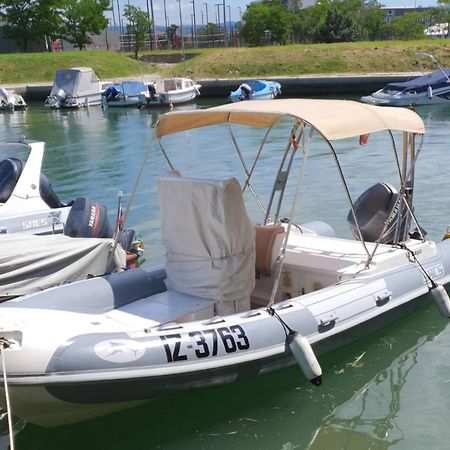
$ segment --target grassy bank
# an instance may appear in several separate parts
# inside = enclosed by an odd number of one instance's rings
[[[67,68],[81,66],[91,67],[101,79],[111,79],[132,76],[138,76],[142,73],[150,73],[155,72],[155,68],[150,65],[145,65],[129,57],[125,54],[102,51],[67,51],[69,52],[14,54],[6,54],[0,55],[0,82],[7,84],[20,84],[38,82],[52,82],[56,71],[61,68]]]
[[[363,73],[410,72],[416,70],[414,52],[419,51],[431,53],[444,66],[450,66],[450,42],[443,40],[422,40],[420,41],[393,41],[285,46],[279,47],[242,48],[209,50],[186,62],[186,69],[196,78],[244,77],[281,76],[292,76],[312,74]],[[426,68],[433,68],[423,57],[421,61]],[[179,66],[172,71],[177,74],[182,72],[182,67]]]
[[[211,49],[198,51],[198,55],[182,64],[174,64],[166,68],[133,60],[125,54],[102,51],[78,51],[51,53],[0,55],[0,82],[10,84],[18,83],[51,82],[57,69],[78,66],[92,67],[101,79],[112,79],[133,76],[138,77],[142,74],[179,75],[187,74],[195,79],[310,75],[319,74],[352,74],[402,72],[411,72],[416,70],[414,52],[421,51],[433,54],[443,66],[450,66],[450,42],[446,40],[422,40],[418,41],[394,41],[284,46],[252,48]],[[432,66],[422,58],[423,66],[431,70]]]

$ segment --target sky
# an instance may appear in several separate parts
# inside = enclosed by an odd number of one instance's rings
[[[217,7],[219,3],[220,22],[223,23],[223,11],[222,0],[194,0],[195,6],[196,22],[197,26],[201,26],[203,21],[206,25],[206,3],[208,6],[208,16],[209,22],[216,23]],[[246,6],[252,0],[225,0],[227,23],[230,19],[228,18],[231,14],[231,21],[235,22],[240,20],[240,14],[245,12]],[[383,5],[393,7],[406,6],[410,7],[419,6],[436,6],[436,0],[378,0]],[[179,2],[176,0],[165,0],[169,25],[173,23],[178,25],[180,24],[179,13]],[[180,0],[182,15],[183,27],[190,26],[192,22],[193,6],[192,0]],[[148,4],[153,1],[153,7],[156,25],[164,26],[164,0],[152,0],[148,0]],[[147,0],[118,0],[121,10],[126,1],[147,11]],[[111,0],[114,4],[115,11],[117,11],[117,0]]]

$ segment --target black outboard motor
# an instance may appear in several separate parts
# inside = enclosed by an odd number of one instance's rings
[[[153,83],[149,83],[148,86],[148,91],[150,96],[149,100],[156,100],[156,88],[154,84]]]
[[[391,185],[387,183],[377,183],[368,189],[358,198],[354,204],[354,209],[357,221],[359,225],[362,237],[366,241],[371,242],[390,243],[394,242],[400,202],[396,203],[399,196],[398,191]],[[405,207],[400,224],[400,228],[398,236],[400,241],[405,238],[405,232],[407,224],[408,211]],[[350,210],[347,217],[347,221],[354,236],[359,240],[359,235],[352,211]],[[381,234],[385,228],[385,224],[388,219],[390,220],[382,237]],[[395,205],[395,210],[391,216],[391,212]]]
[[[58,196],[54,191],[47,177],[41,172],[40,179],[40,195],[43,201],[51,208],[60,208],[68,205],[62,203]]]
[[[0,203],[4,203],[8,200],[12,193],[22,172],[23,168],[23,164],[21,160],[14,158],[8,158],[0,162]]]
[[[250,98],[250,94],[252,90],[252,89],[248,84],[244,83],[241,86],[241,93],[239,97],[240,100],[246,100]]]
[[[64,234],[71,237],[88,237],[109,238],[113,238],[113,229],[110,227],[105,206],[103,206],[91,201],[85,197],[79,197],[74,201],[66,222],[64,230]]]

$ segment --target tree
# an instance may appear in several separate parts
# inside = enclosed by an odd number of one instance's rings
[[[27,52],[29,48],[29,43],[44,40],[46,36],[53,37],[57,36],[61,25],[61,21],[58,8],[60,5],[60,0],[2,0],[0,4],[4,10],[4,18],[7,23],[4,28],[4,36],[14,40],[22,51]]]
[[[108,20],[104,16],[104,11],[110,8],[109,0],[64,0],[64,5],[62,9],[62,16],[63,27],[62,36],[69,42],[73,44],[81,50],[86,49],[86,45],[92,42],[88,34],[99,34],[105,29],[108,24]]]
[[[124,10],[124,15],[128,21],[127,30],[128,34],[134,35],[134,55],[135,59],[138,59],[138,54],[140,49],[143,48],[146,34],[150,35],[149,31],[151,26],[151,20],[149,20],[147,13],[138,7],[130,4],[126,4]]]
[[[288,11],[279,1],[274,1],[266,0],[261,3],[253,3],[248,7],[243,16],[244,23],[241,29],[241,35],[249,45],[257,46],[262,44],[262,39],[266,36],[270,37],[271,41],[281,44],[286,44],[292,34],[293,14]]]
[[[168,39],[168,40],[170,43],[172,49],[176,49],[177,47],[176,37],[177,35],[177,30],[179,27],[175,24],[171,24],[167,29],[166,31]]]
[[[375,5],[371,7],[368,6],[363,18],[363,27],[365,35],[369,40],[380,40],[384,39],[388,36],[389,30],[389,26],[385,19],[386,19],[386,15],[384,11],[380,9],[380,7]]]
[[[357,28],[355,23],[349,16],[342,12],[336,7],[330,7],[327,12],[324,23],[317,29],[317,38],[318,42],[332,43],[333,42],[347,42],[356,41],[358,38]]]
[[[266,24],[268,23],[270,14],[270,8],[266,5],[262,3],[256,3],[250,5],[246,10],[243,16],[244,23],[241,29],[241,36],[245,39],[246,43],[252,46],[257,46],[261,44],[266,28]]]
[[[422,22],[423,18],[422,14],[418,13],[406,13],[401,16],[395,17],[392,22],[392,30],[395,38],[405,40],[415,39],[424,37],[424,26]]]

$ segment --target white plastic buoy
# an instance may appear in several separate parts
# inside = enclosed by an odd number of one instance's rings
[[[428,97],[431,101],[433,94],[433,90],[431,86],[428,86]]]
[[[434,298],[436,302],[440,312],[445,318],[450,318],[450,299],[445,289],[442,285],[435,285],[430,291]]]
[[[289,345],[292,353],[299,365],[305,377],[318,387],[322,381],[321,377],[322,373],[321,367],[307,338],[295,331],[291,336]]]

